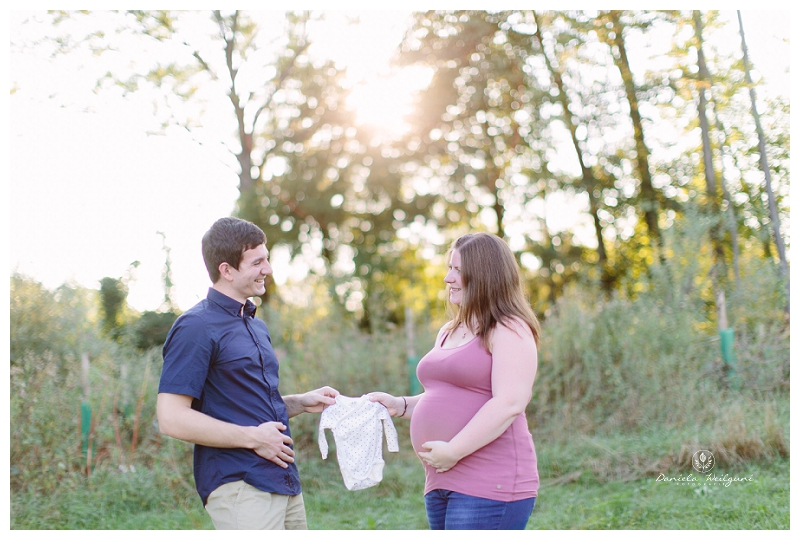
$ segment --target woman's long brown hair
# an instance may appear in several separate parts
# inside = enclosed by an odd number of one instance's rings
[[[507,244],[497,236],[486,233],[471,233],[459,237],[453,244],[448,255],[448,260],[452,260],[452,252],[457,249],[461,257],[460,271],[463,285],[461,304],[457,306],[447,301],[447,309],[453,320],[445,329],[450,332],[463,322],[474,334],[480,336],[487,351],[491,352],[491,335],[498,323],[511,327],[513,320],[521,321],[529,327],[538,346],[540,331],[540,324],[523,292],[518,264]]]

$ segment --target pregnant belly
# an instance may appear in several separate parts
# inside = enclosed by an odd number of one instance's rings
[[[446,396],[435,392],[426,391],[415,407],[410,426],[410,433],[413,446],[416,452],[423,450],[421,447],[423,443],[436,440],[448,442],[461,431],[488,399],[488,396],[465,391],[457,395],[448,392]]]

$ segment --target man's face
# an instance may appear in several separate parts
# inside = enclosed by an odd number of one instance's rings
[[[238,270],[232,267],[230,269],[233,279],[231,284],[242,300],[255,296],[262,296],[266,291],[265,278],[274,272],[268,261],[269,252],[264,244],[248,250],[243,253]]]

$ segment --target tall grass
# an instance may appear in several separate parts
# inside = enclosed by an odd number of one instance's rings
[[[624,459],[616,452],[585,452],[586,463],[575,465],[569,474],[590,470],[600,478],[635,476],[668,465],[690,469],[690,456],[699,448],[711,449],[722,463],[731,464],[748,460],[788,455],[789,325],[783,314],[784,294],[775,263],[755,258],[742,258],[740,283],[724,282],[728,299],[728,315],[735,332],[734,363],[723,362],[710,281],[701,253],[706,249],[707,223],[690,229],[691,221],[671,228],[667,240],[673,255],[668,268],[655,265],[644,279],[607,300],[593,288],[572,287],[561,297],[544,325],[538,376],[528,414],[534,433],[554,448],[578,444],[599,437],[636,439],[642,436],[659,441],[659,449],[624,450]]]
[[[66,285],[52,292],[21,276],[13,276],[11,284],[11,328],[12,340],[10,382],[10,484],[12,495],[12,523],[35,528],[35,522],[48,514],[48,507],[53,506],[54,515],[59,516],[57,498],[89,490],[98,483],[112,485],[108,480],[120,474],[168,469],[171,463],[181,463],[181,471],[175,476],[183,486],[172,494],[172,502],[183,499],[189,484],[185,479],[191,473],[187,456],[188,445],[181,444],[179,459],[169,459],[174,448],[160,437],[155,426],[155,397],[162,363],[157,350],[143,353],[107,340],[100,334],[92,291]],[[89,405],[90,417],[82,416],[83,404]],[[88,372],[82,369],[83,361],[88,361]],[[121,494],[113,487],[113,498]],[[162,485],[171,486],[174,482],[166,481]],[[30,504],[38,510],[30,513]]]

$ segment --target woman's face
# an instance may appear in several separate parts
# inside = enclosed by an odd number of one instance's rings
[[[447,274],[444,279],[445,283],[449,286],[449,301],[453,304],[460,305],[463,293],[463,285],[461,273],[461,261],[460,252],[457,250],[453,250]]]

